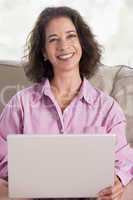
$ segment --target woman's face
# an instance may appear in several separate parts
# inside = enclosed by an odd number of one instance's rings
[[[78,70],[79,66],[79,62],[82,55],[82,49],[79,40],[78,35],[76,29],[74,25],[70,19],[66,17],[60,17],[54,19],[49,22],[46,28],[45,37],[45,49],[43,52],[51,63],[52,63],[54,71],[54,72],[59,71],[57,72],[64,70],[62,71],[74,70],[76,67]]]

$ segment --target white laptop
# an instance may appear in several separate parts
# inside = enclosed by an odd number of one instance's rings
[[[104,188],[113,185],[114,179],[114,165],[115,135],[87,135],[89,134],[75,135],[67,135],[8,135],[8,162],[9,194],[10,198],[61,198],[96,197],[98,192]]]

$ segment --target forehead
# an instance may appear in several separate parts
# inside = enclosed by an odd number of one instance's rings
[[[76,29],[73,23],[70,18],[66,17],[57,17],[59,18],[55,18],[51,20],[48,24],[46,28],[45,35],[46,33],[46,36],[52,33],[56,34],[69,31],[70,30],[75,30],[76,32]]]

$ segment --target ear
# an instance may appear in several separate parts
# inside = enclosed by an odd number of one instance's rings
[[[43,48],[42,50],[42,54],[44,58],[44,61],[47,61],[48,59],[48,58],[45,51],[44,50]]]
[[[44,49],[42,49],[42,54],[44,58],[44,60],[47,60],[48,58],[46,53]]]

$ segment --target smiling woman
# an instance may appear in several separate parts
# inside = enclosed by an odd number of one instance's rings
[[[82,50],[78,36],[74,25],[71,20],[66,17],[59,17],[61,18],[51,20],[48,25],[46,29],[46,42],[43,52],[46,58],[52,63],[54,74],[55,77],[59,75],[58,73],[63,73],[63,71],[67,71],[75,69],[75,73],[78,73],[79,75],[79,62],[81,58],[82,54]]]
[[[116,101],[106,94],[92,86],[87,78],[90,79],[96,71],[100,63],[101,53],[101,49],[89,27],[84,21],[80,14],[75,10],[68,7],[48,7],[41,12],[28,40],[27,45],[28,54],[27,55],[28,62],[25,66],[25,72],[29,79],[36,83],[33,86],[21,91],[14,96],[4,110],[0,118],[0,147],[2,150],[0,153],[0,177],[4,179],[8,179],[7,162],[7,155],[6,148],[8,135],[13,133],[18,134],[26,134],[30,133],[37,134],[82,134],[95,134],[99,133],[104,134],[116,134],[115,160],[114,179],[114,184],[104,189],[97,194],[97,200],[119,200],[123,193],[124,186],[128,184],[133,177],[132,168],[133,170],[133,152],[128,145],[125,134],[126,120],[122,110]]]
[[[73,55],[71,61],[75,62],[79,65],[79,69],[80,75],[89,78],[94,74],[97,69],[97,67],[100,63],[101,52],[101,48],[95,39],[88,25],[84,21],[77,11],[73,9],[70,10],[68,7],[64,7],[52,8],[49,7],[42,11],[38,19],[34,28],[31,33],[27,42],[28,58],[28,62],[25,68],[26,73],[30,80],[37,82],[41,82],[45,78],[52,79],[54,74],[53,70],[56,68],[52,68],[56,65],[56,61],[60,61],[60,67],[61,65],[61,60]],[[67,45],[64,47],[61,45]],[[60,48],[66,48],[63,50]],[[65,67],[64,64],[63,62],[63,67]]]

